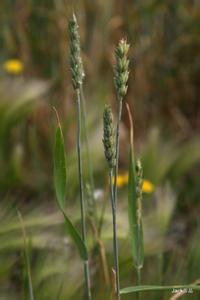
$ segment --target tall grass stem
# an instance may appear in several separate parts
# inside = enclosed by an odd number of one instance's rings
[[[79,183],[80,202],[81,212],[81,223],[82,237],[85,244],[86,242],[86,220],[85,205],[84,201],[83,184],[82,160],[81,155],[81,109],[80,94],[80,90],[78,89],[76,90],[77,102],[77,149],[78,163]],[[86,287],[86,294],[87,300],[91,300],[91,286],[90,279],[89,266],[89,262],[85,260],[84,265],[84,272]]]
[[[141,268],[137,268],[136,270],[137,276],[137,286],[140,286],[141,284]],[[140,300],[140,292],[138,292],[136,293],[137,297],[137,300]]]
[[[116,283],[115,290],[115,298],[116,300],[120,300],[120,289],[119,272],[119,268],[118,249],[117,233],[116,214],[116,204],[114,200],[113,185],[112,181],[113,175],[113,171],[111,168],[109,172],[110,188],[110,194],[112,211],[113,227],[113,245],[114,257],[115,281],[115,285]]]
[[[88,131],[86,121],[86,104],[85,97],[82,86],[81,87],[81,100],[82,106],[83,126],[85,138],[85,142],[87,159],[88,164],[89,178],[92,194],[92,213],[95,220],[97,223],[97,217],[96,204],[94,196],[95,187],[94,180],[94,174],[92,165],[91,160],[91,155],[90,151],[88,135]]]
[[[122,113],[122,98],[121,96],[118,102],[118,117],[117,121],[116,136],[116,151],[115,149],[116,157],[116,165],[114,169],[114,198],[115,204],[117,207],[117,178],[118,174],[119,156],[119,149],[120,131],[120,125]]]

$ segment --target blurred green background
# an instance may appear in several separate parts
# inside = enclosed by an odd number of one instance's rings
[[[102,140],[102,116],[104,104],[111,103],[115,114],[117,109],[113,80],[114,49],[120,38],[126,37],[131,46],[130,53],[130,76],[128,93],[126,99],[130,106],[133,114],[137,155],[142,161],[144,169],[144,178],[156,186],[153,193],[144,195],[143,205],[145,240],[145,263],[142,279],[143,284],[188,284],[200,280],[199,204],[200,192],[200,140],[199,136],[200,124],[199,83],[200,65],[199,2],[194,0],[175,1],[171,0],[111,0],[79,0],[75,1],[61,0],[0,0],[0,186],[0,299],[5,300],[16,299],[29,299],[23,252],[23,242],[20,223],[16,213],[18,209],[23,217],[30,246],[30,259],[34,293],[37,300],[64,299],[81,299],[83,292],[82,265],[77,252],[64,232],[62,216],[57,211],[52,180],[52,153],[56,124],[56,120],[52,107],[57,107],[61,119],[66,143],[68,180],[67,211],[74,223],[79,227],[79,203],[75,144],[76,126],[75,100],[69,70],[69,49],[67,31],[67,21],[74,10],[79,23],[82,46],[82,53],[86,76],[84,84],[87,110],[86,115],[95,185],[95,192],[99,217],[104,210],[104,217],[101,238],[104,244],[109,272],[113,264],[111,213],[107,187],[108,181],[106,164],[103,153]],[[132,264],[127,221],[127,187],[123,186],[119,192],[118,222],[120,251],[120,278],[122,287],[135,284],[136,280]],[[110,299],[110,285],[108,281],[106,286],[98,251],[94,245],[91,230],[88,229],[90,238],[93,299]],[[121,130],[120,174],[127,171],[128,135],[129,129],[127,113],[124,106]],[[148,299],[169,299],[173,295],[167,292],[157,293],[150,292]],[[191,295],[184,295],[181,299],[199,299],[199,295],[195,292]],[[84,167],[85,183],[89,179],[84,155]],[[123,299],[135,299],[131,296],[123,296]],[[144,292],[140,299],[147,299]]]

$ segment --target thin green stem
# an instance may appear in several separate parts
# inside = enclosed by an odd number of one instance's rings
[[[163,252],[159,253],[161,254],[158,254],[158,269],[159,277],[160,285],[164,284],[163,283]]]
[[[85,138],[86,153],[87,157],[88,166],[89,174],[89,178],[92,194],[92,210],[95,221],[97,221],[97,217],[96,204],[94,196],[95,187],[94,182],[94,174],[91,161],[90,148],[89,146],[88,133],[86,122],[86,103],[84,94],[82,86],[81,87],[81,100],[82,106],[83,126]]]
[[[24,250],[25,264],[28,280],[29,292],[30,300],[34,300],[33,286],[32,281],[31,273],[30,262],[29,255],[29,251],[27,243],[27,238],[26,231],[23,219],[21,213],[18,211],[17,211],[20,222],[21,227],[22,231],[24,247]]]
[[[83,191],[83,177],[82,168],[81,149],[81,111],[80,94],[80,90],[77,90],[77,147],[78,163],[79,183],[80,202],[81,210],[81,223],[82,237],[85,244],[86,242],[86,218],[85,207]],[[86,299],[89,300],[91,299],[91,286],[90,282],[89,265],[88,261],[84,261],[84,272],[86,287]]]
[[[116,151],[115,149],[116,157],[116,164],[114,172],[114,200],[117,207],[117,179],[118,173],[119,157],[119,146],[120,130],[120,124],[122,112],[122,99],[121,97],[119,98],[118,111],[117,127],[116,130]]]
[[[141,268],[136,268],[137,278],[137,285],[140,286],[141,284]],[[137,292],[136,294],[137,300],[140,300],[140,292]]]
[[[113,227],[113,245],[114,257],[115,281],[116,279],[115,284],[115,298],[116,300],[120,300],[120,289],[119,272],[119,267],[118,252],[118,248],[117,233],[116,214],[116,207],[114,199],[113,188],[112,180],[113,174],[112,174],[113,172],[111,168],[109,172],[110,186],[110,194],[112,211]]]
[[[98,233],[100,237],[101,235],[102,229],[104,220],[105,214],[107,203],[107,193],[105,193],[105,197],[104,198],[102,207],[99,219],[98,228]]]

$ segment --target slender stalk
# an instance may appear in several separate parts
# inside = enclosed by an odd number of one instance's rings
[[[29,256],[29,252],[27,244],[27,238],[26,231],[23,219],[21,213],[18,211],[17,211],[21,226],[23,239],[24,247],[24,251],[25,263],[26,269],[28,280],[29,292],[30,300],[34,300],[33,286],[32,281],[31,272]]]
[[[99,219],[98,228],[98,232],[99,236],[101,236],[103,224],[104,223],[105,213],[107,205],[107,194],[109,194],[109,183],[108,186],[106,188],[105,195],[104,197],[102,206]]]
[[[118,117],[117,121],[116,136],[116,151],[115,149],[116,157],[116,165],[114,171],[114,198],[115,204],[117,207],[117,178],[118,174],[119,156],[119,148],[120,130],[120,125],[122,113],[122,98],[121,96],[118,102]]]
[[[78,160],[79,182],[80,201],[81,211],[81,221],[82,237],[85,244],[86,244],[86,220],[85,207],[83,191],[83,175],[82,170],[81,147],[81,89],[83,81],[84,75],[84,70],[82,62],[81,53],[80,42],[80,38],[78,30],[78,25],[75,14],[73,14],[69,21],[69,25],[68,27],[69,31],[70,51],[70,63],[72,75],[72,81],[75,92],[76,90],[77,106],[77,150]],[[84,261],[84,272],[86,288],[86,299],[89,300],[91,299],[91,289],[89,269],[89,265],[88,261]]]
[[[83,122],[83,126],[85,137],[85,141],[86,151],[88,166],[89,174],[89,178],[92,194],[92,211],[95,221],[97,221],[97,217],[96,204],[94,197],[95,186],[94,183],[94,175],[91,160],[90,150],[88,136],[88,132],[86,122],[86,103],[84,94],[82,86],[81,87],[81,96],[82,110]]]
[[[109,172],[110,186],[110,194],[112,211],[113,227],[113,245],[114,257],[115,281],[115,299],[118,300],[120,299],[120,289],[119,272],[119,267],[118,252],[118,248],[117,233],[116,214],[116,204],[114,200],[113,187],[112,181],[113,173],[112,169],[111,168]]]
[[[107,261],[105,248],[97,229],[93,219],[89,217],[89,219],[91,226],[93,234],[95,237],[97,245],[99,249],[101,265],[102,266],[103,274],[106,286],[109,286],[110,284],[110,280],[109,276],[108,265]]]
[[[136,270],[137,278],[137,286],[140,286],[141,284],[141,268],[137,268]],[[137,300],[140,300],[140,292],[137,292],[137,294],[136,292]]]
[[[158,253],[158,270],[160,285],[164,284],[163,283],[163,253],[162,251],[159,255]]]
[[[78,163],[79,183],[80,202],[81,210],[81,223],[82,237],[84,242],[86,243],[86,218],[85,207],[83,191],[83,177],[82,168],[81,149],[81,112],[80,95],[80,91],[78,88],[76,92],[77,96],[77,147]],[[90,282],[89,265],[88,261],[84,261],[84,272],[86,287],[86,299],[89,300],[91,299],[91,286]]]

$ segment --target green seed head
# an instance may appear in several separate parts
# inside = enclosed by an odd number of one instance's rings
[[[128,52],[129,48],[129,44],[127,44],[126,40],[122,39],[119,43],[118,47],[115,49],[115,53],[116,63],[114,67],[114,80],[116,89],[119,96],[119,97],[123,98],[126,94],[128,86],[127,85],[129,74],[128,65],[129,67],[129,61],[127,57]]]
[[[137,207],[137,219],[138,225],[139,227],[141,223],[142,213],[142,195],[143,177],[143,171],[142,167],[141,162],[140,160],[137,160],[136,165],[136,195],[137,199],[136,203]]]
[[[73,86],[75,90],[80,89],[84,76],[83,64],[82,63],[80,45],[80,37],[78,31],[78,26],[76,18],[74,13],[69,21],[68,29],[69,31],[70,51],[70,63],[72,75],[72,80]]]
[[[104,130],[103,135],[104,152],[110,169],[113,169],[115,165],[115,154],[114,139],[113,120],[112,111],[110,105],[106,105],[104,110],[103,119]]]
[[[137,192],[137,196],[139,196],[139,198],[142,194],[143,177],[143,171],[142,167],[141,162],[142,161],[138,160],[136,162],[136,178]]]

